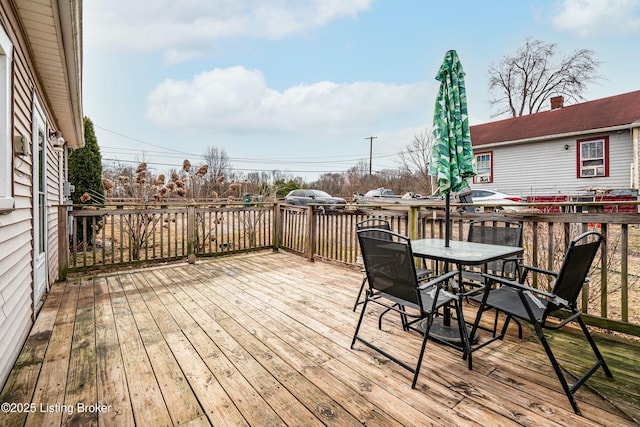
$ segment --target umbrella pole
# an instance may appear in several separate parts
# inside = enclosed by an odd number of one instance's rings
[[[451,245],[449,244],[450,238],[450,193],[446,193],[445,202],[445,247],[449,247]]]

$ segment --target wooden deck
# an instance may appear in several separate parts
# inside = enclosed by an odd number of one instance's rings
[[[410,389],[411,374],[360,344],[352,351],[349,346],[358,315],[350,310],[362,278],[359,271],[321,262],[311,263],[288,253],[261,252],[204,260],[191,265],[185,263],[74,278],[53,287],[0,398],[3,403],[0,426],[58,426],[62,425],[139,426],[189,425],[194,426],[356,426],[480,426],[602,426],[637,425],[640,418],[640,382],[639,345],[595,336],[615,376],[609,381],[600,370],[576,395],[583,416],[575,416],[540,346],[525,329],[525,340],[510,337],[474,353],[474,371],[468,371],[459,351],[429,341],[417,390]],[[421,337],[414,333],[403,332],[394,316],[387,316],[380,332],[373,314],[366,319],[365,335],[399,348],[393,351],[414,364]],[[553,336],[551,344],[562,347],[562,363],[575,368],[585,353],[582,341],[567,334]]]

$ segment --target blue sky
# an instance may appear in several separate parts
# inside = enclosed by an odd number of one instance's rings
[[[341,172],[369,157],[369,136],[377,136],[373,143],[373,170],[398,167],[398,154],[418,134],[430,128],[438,85],[434,77],[447,50],[456,49],[465,71],[471,125],[493,121],[488,99],[488,70],[505,55],[515,53],[528,37],[556,44],[561,56],[582,48],[594,50],[603,80],[590,86],[584,95],[587,101],[640,89],[638,43],[640,36],[640,0],[527,0],[438,2],[423,0],[93,0],[84,2],[84,114],[93,120],[103,158],[129,162],[147,161],[158,173],[180,167],[184,158],[199,166],[207,146],[225,150],[235,170],[246,172],[280,170],[311,181],[324,172]]]

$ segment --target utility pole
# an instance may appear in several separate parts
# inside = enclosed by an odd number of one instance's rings
[[[369,170],[369,174],[371,177],[372,173],[372,145],[373,139],[377,139],[377,136],[369,136],[371,137],[366,137],[363,139],[368,139],[370,142],[370,153]]]

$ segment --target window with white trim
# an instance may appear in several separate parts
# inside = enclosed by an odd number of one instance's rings
[[[474,184],[491,183],[493,182],[492,157],[492,152],[482,152],[475,154],[475,158],[477,174],[473,179]]]
[[[11,109],[11,65],[12,59],[13,45],[4,30],[0,26],[0,211],[14,208],[14,201],[12,193],[12,167],[13,147],[10,124],[11,125],[10,115]]]
[[[577,155],[578,157],[578,178],[606,177],[609,176],[609,168],[608,137],[600,137],[587,139],[577,141],[578,145]]]

